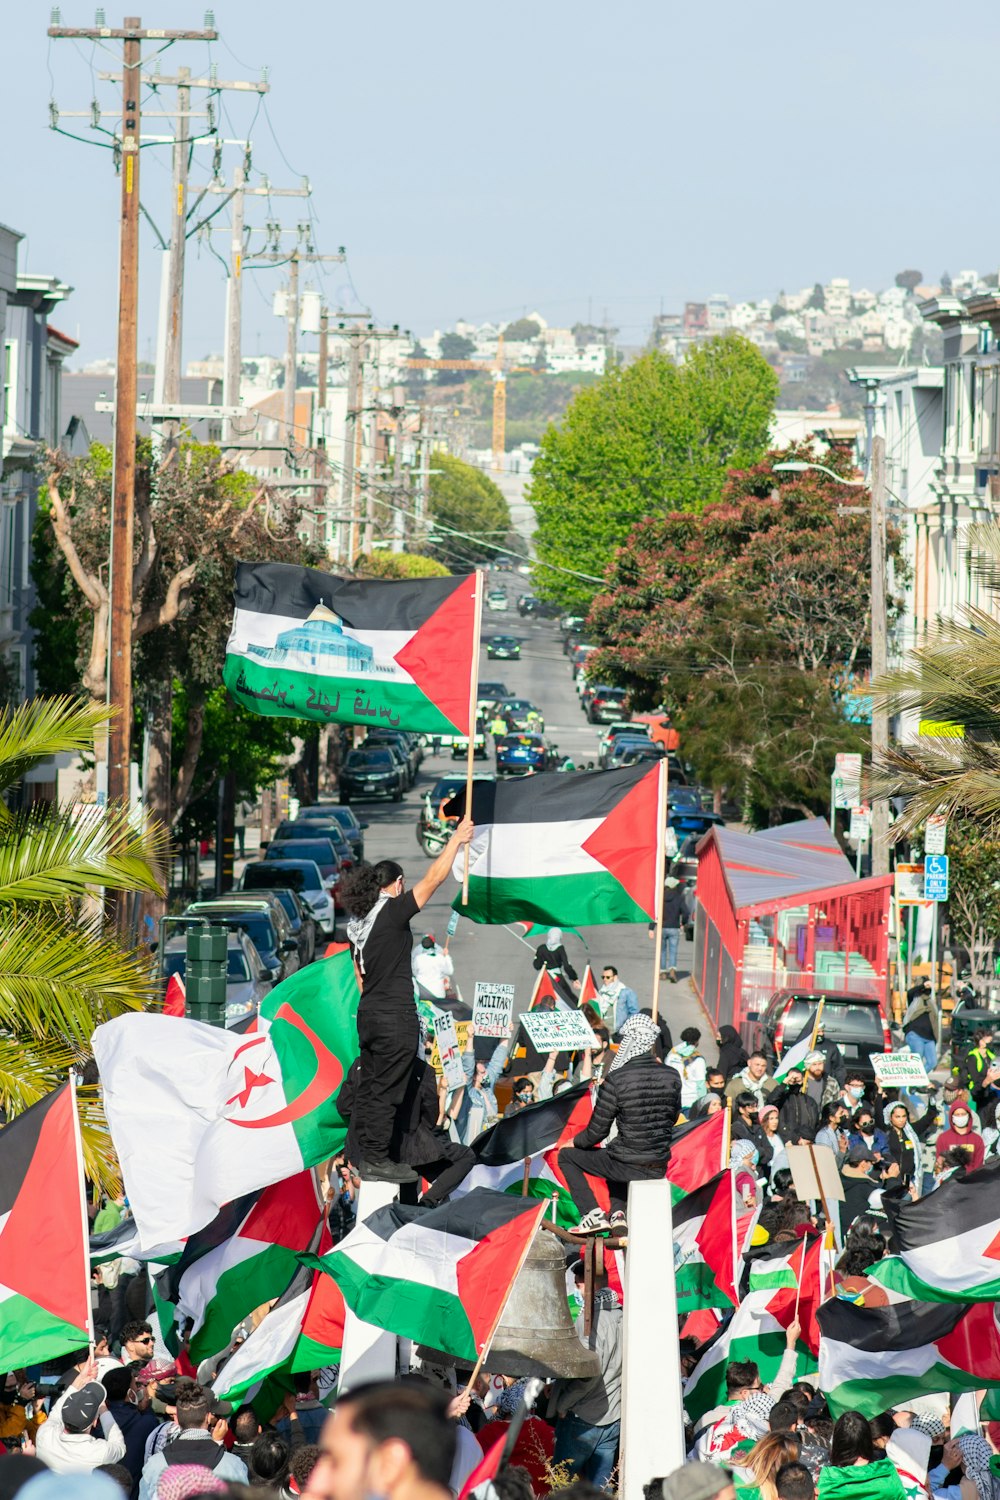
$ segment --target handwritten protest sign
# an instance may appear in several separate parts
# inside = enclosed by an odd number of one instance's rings
[[[476,981],[473,1010],[473,1029],[476,1036],[501,1038],[505,1036],[512,1017],[515,992],[515,986],[511,984]]]
[[[449,1088],[455,1089],[464,1086],[465,1078],[455,1020],[450,1013],[442,1013],[436,1021],[436,1042],[440,1058],[441,1069]]]
[[[538,1054],[545,1054],[555,1051],[572,1051],[593,1047],[596,1042],[595,1033],[583,1015],[577,1010],[560,1011],[535,1011],[523,1013],[520,1020]]]
[[[907,1050],[886,1054],[870,1054],[870,1058],[878,1085],[883,1088],[889,1087],[906,1088],[927,1088],[928,1079],[923,1061],[918,1055]]]

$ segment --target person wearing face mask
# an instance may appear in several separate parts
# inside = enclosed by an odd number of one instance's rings
[[[875,1164],[873,1154],[865,1144],[851,1146],[840,1168],[840,1177],[844,1192],[844,1198],[840,1205],[841,1235],[846,1236],[849,1227],[857,1217],[868,1209],[870,1195],[876,1184],[872,1181]]]
[[[504,1112],[504,1118],[508,1118],[535,1101],[535,1088],[531,1079],[525,1076],[514,1078],[512,1097]]]
[[[853,1116],[864,1100],[865,1092],[865,1081],[861,1075],[855,1072],[849,1072],[840,1096],[840,1102],[849,1115]]]
[[[885,1117],[889,1147],[889,1162],[896,1167],[900,1183],[907,1188],[914,1188],[917,1197],[921,1194],[924,1173],[921,1143],[911,1123],[909,1109],[904,1103],[897,1101],[886,1106]]]
[[[875,1125],[873,1112],[866,1106],[862,1106],[855,1115],[848,1136],[848,1151],[861,1145],[871,1152],[877,1169],[880,1170],[883,1163],[888,1159],[889,1143],[886,1133]]]
[[[707,1063],[698,1050],[700,1032],[697,1028],[689,1027],[682,1031],[679,1042],[671,1049],[666,1058],[666,1065],[677,1073],[681,1081],[681,1107],[686,1110],[693,1106],[706,1092]]]
[[[940,1132],[935,1143],[935,1172],[940,1172],[945,1154],[953,1149],[962,1148],[968,1157],[968,1170],[975,1170],[981,1166],[985,1158],[985,1144],[981,1135],[973,1129],[972,1118],[969,1108],[963,1104],[954,1104],[949,1115],[949,1127]]]

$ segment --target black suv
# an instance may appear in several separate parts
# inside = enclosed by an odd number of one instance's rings
[[[753,1046],[765,1051],[772,1058],[780,1058],[784,1051],[798,1040],[816,1014],[819,1004],[823,1001],[822,1029],[826,1039],[836,1043],[848,1068],[855,1068],[868,1082],[875,1078],[869,1055],[893,1052],[893,1040],[879,1001],[876,997],[824,991],[785,990],[774,993],[754,1027]]]
[[[339,775],[339,801],[347,805],[352,799],[363,800],[390,799],[397,802],[402,800],[405,788],[403,770],[396,762],[388,747],[374,747],[367,749],[355,749],[348,753]]]

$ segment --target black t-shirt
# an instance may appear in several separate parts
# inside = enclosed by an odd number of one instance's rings
[[[412,1009],[414,1005],[414,985],[411,966],[412,938],[409,923],[420,909],[412,891],[405,891],[401,896],[388,898],[375,920],[363,948],[362,1003],[374,1001],[402,1009]],[[352,943],[352,951],[357,961],[359,954]]]

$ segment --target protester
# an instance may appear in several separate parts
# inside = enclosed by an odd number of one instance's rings
[[[820,1125],[815,1136],[815,1145],[828,1146],[833,1152],[839,1169],[846,1157],[848,1146],[847,1132],[841,1128],[846,1114],[845,1108],[839,1098],[821,1107],[820,1116]]]
[[[874,1156],[863,1143],[849,1148],[846,1158],[840,1168],[840,1177],[844,1192],[844,1198],[840,1205],[841,1235],[846,1235],[848,1228],[857,1216],[867,1210],[873,1186],[872,1176],[874,1165]]]
[[[558,1152],[559,1166],[574,1202],[583,1214],[577,1232],[626,1227],[627,1182],[662,1177],[668,1163],[673,1130],[680,1108],[680,1089],[676,1072],[657,1061],[652,1052],[658,1033],[655,1022],[640,1014],[625,1023],[617,1056],[599,1090],[588,1126],[574,1138],[573,1145]],[[611,1221],[599,1206],[585,1174],[607,1179],[611,1201]],[[610,1135],[614,1126],[616,1132],[603,1149],[597,1149]]]
[[[121,1335],[121,1355],[123,1363],[135,1362],[144,1366],[151,1358],[154,1346],[154,1338],[152,1326],[148,1321],[134,1320],[124,1324]]]
[[[730,1473],[718,1464],[706,1462],[692,1462],[684,1465],[660,1481],[661,1500],[735,1500],[735,1491]],[[649,1500],[660,1500],[655,1496],[651,1496]]]
[[[908,1002],[902,1021],[905,1045],[921,1059],[929,1077],[937,1064],[937,1051],[936,1008],[933,1004],[932,986],[929,977],[925,977],[907,991]]]
[[[770,1180],[773,1185],[775,1173],[787,1167],[787,1155],[784,1142],[780,1133],[780,1121],[779,1110],[772,1104],[765,1104],[758,1112],[757,1123],[752,1132],[752,1139],[759,1152],[759,1163],[762,1170],[767,1172]]]
[[[802,1462],[792,1462],[779,1469],[775,1477],[775,1489],[777,1500],[815,1500],[815,1479],[809,1468]]]
[[[706,1073],[706,1091],[717,1094],[721,1100],[725,1098],[726,1079],[725,1075],[720,1068],[708,1067]]]
[[[121,1430],[107,1408],[105,1387],[97,1381],[98,1365],[96,1359],[89,1359],[71,1385],[52,1407],[47,1420],[37,1432],[37,1455],[54,1473],[65,1474],[93,1471],[100,1464],[121,1462],[127,1451]],[[100,1437],[93,1432],[95,1424],[99,1425]]]
[[[639,1012],[639,1004],[636,992],[624,984],[619,975],[617,968],[610,964],[605,964],[602,969],[600,986],[597,997],[600,1008],[601,1018],[612,1034],[617,1035],[626,1021],[630,1016]]]
[[[748,1092],[743,1092],[732,1097],[732,1136],[734,1140],[754,1141],[758,1122],[758,1106],[756,1096]]]
[[[241,1459],[227,1452],[223,1444],[227,1428],[227,1419],[213,1414],[211,1393],[198,1384],[183,1386],[176,1394],[176,1418],[179,1431],[176,1437],[167,1442],[161,1451],[153,1454],[144,1464],[139,1490],[139,1500],[159,1500],[158,1483],[161,1473],[174,1466],[199,1465],[207,1469],[218,1479],[245,1482],[248,1476],[247,1466]]]
[[[903,1103],[898,1101],[885,1107],[885,1119],[888,1126],[889,1160],[897,1169],[901,1185],[907,1189],[912,1185],[917,1196],[921,1194],[924,1168],[920,1141],[910,1122],[909,1108]]]
[[[885,1453],[895,1468],[907,1500],[920,1500],[928,1494],[928,1468],[932,1446],[930,1436],[918,1428],[910,1426],[895,1426],[885,1446]]]
[[[733,1140],[730,1150],[730,1167],[734,1176],[737,1196],[741,1199],[745,1208],[754,1208],[760,1200],[756,1169],[759,1158],[758,1150],[751,1140]]]
[[[719,1029],[716,1039],[719,1048],[718,1067],[726,1081],[744,1067],[748,1060],[747,1054],[739,1034],[732,1025],[726,1024]]]
[[[623,1329],[620,1297],[600,1277],[595,1285],[594,1307],[589,1334],[585,1331],[585,1314],[581,1311],[576,1320],[576,1330],[582,1342],[598,1356],[599,1371],[594,1377],[556,1381],[549,1406],[556,1416],[553,1468],[565,1465],[568,1472],[602,1489],[607,1483],[617,1462],[620,1439]],[[581,1259],[572,1268],[579,1294],[583,1295],[585,1282],[584,1265]]]
[[[726,1401],[705,1414],[695,1428],[692,1455],[698,1459],[724,1458],[737,1444],[755,1440],[768,1431],[770,1414],[775,1404],[792,1386],[796,1363],[796,1345],[801,1329],[797,1319],[793,1318],[785,1332],[785,1349],[777,1372],[768,1386],[762,1384],[757,1363],[751,1360],[728,1362],[725,1375]]]
[[[829,1463],[820,1471],[817,1500],[904,1500],[904,1491],[895,1467],[890,1457],[876,1453],[868,1421],[858,1411],[845,1411],[834,1424]]]
[[[872,1110],[866,1105],[859,1108],[853,1119],[848,1135],[848,1149],[858,1146],[863,1146],[870,1151],[880,1174],[889,1154],[889,1143],[887,1133],[876,1125]]]
[[[578,975],[570,962],[563,943],[563,934],[560,928],[549,928],[545,941],[536,948],[533,964],[534,970],[548,972],[555,981],[565,980],[570,982],[574,991],[579,989]]]
[[[454,972],[454,964],[448,952],[438,946],[433,933],[429,932],[423,936],[420,944],[413,952],[411,960],[412,975],[421,997],[433,1001],[446,999]]]
[[[705,1094],[707,1066],[705,1059],[698,1050],[701,1037],[700,1031],[694,1027],[688,1027],[681,1032],[679,1041],[669,1052],[666,1059],[666,1065],[677,1073],[681,1081],[681,1107],[686,1110]]]
[[[360,1062],[359,1111],[356,1126],[361,1152],[360,1168],[364,1177],[393,1182],[414,1181],[413,1170],[389,1158],[396,1112],[407,1089],[419,1037],[411,968],[410,922],[450,874],[459,850],[473,839],[473,822],[467,817],[461,821],[446,846],[411,892],[406,892],[402,868],[393,861],[356,865],[343,880],[343,899],[352,916],[348,924],[348,937],[361,991],[357,1017]]]
[[[685,912],[685,893],[682,883],[669,875],[664,882],[660,963],[660,977],[668,977],[673,984],[677,982],[677,967],[680,935]],[[650,924],[650,936],[655,936],[655,924]]]
[[[864,1100],[866,1089],[865,1080],[860,1073],[853,1071],[848,1071],[839,1101],[848,1117],[852,1117]]]
[[[819,1126],[820,1110],[818,1102],[807,1092],[803,1073],[796,1069],[790,1069],[783,1081],[783,1088],[772,1097],[772,1102],[779,1104],[779,1119],[781,1134],[787,1144],[798,1144],[804,1142],[812,1142]]]
[[[453,1500],[449,1485],[456,1448],[456,1428],[448,1415],[448,1397],[425,1383],[374,1382],[356,1387],[339,1400],[323,1427],[319,1456],[308,1479],[307,1500],[369,1500],[372,1495],[385,1500]]]
[[[808,1054],[805,1060],[805,1072],[803,1084],[803,1091],[816,1105],[819,1110],[825,1105],[836,1100],[840,1092],[840,1084],[835,1074],[828,1071],[826,1055],[818,1048]]]
[[[740,1094],[748,1092],[754,1096],[756,1108],[760,1109],[780,1085],[767,1073],[768,1062],[766,1054],[761,1051],[756,1051],[750,1054],[744,1067],[738,1072],[731,1076],[725,1090],[727,1097],[734,1098]]]
[[[800,1445],[796,1435],[788,1431],[772,1430],[757,1440],[746,1454],[740,1457],[741,1466],[751,1482],[761,1500],[777,1500],[776,1478],[780,1470],[790,1463],[798,1462],[800,1457]],[[741,1488],[740,1494],[752,1494],[753,1490]]]
[[[152,1410],[142,1410],[136,1403],[136,1384],[134,1368],[125,1366],[106,1370],[102,1380],[107,1396],[107,1409],[117,1424],[124,1440],[125,1452],[121,1462],[131,1476],[130,1493],[137,1497],[143,1467],[146,1441],[159,1425],[159,1420]]]
[[[935,1144],[936,1155],[935,1172],[939,1171],[944,1157],[952,1149],[961,1149],[966,1157],[966,1164],[970,1170],[975,1170],[982,1166],[985,1156],[985,1145],[982,1135],[973,1129],[971,1113],[966,1105],[958,1104],[952,1106],[949,1117],[949,1126],[938,1134]]]
[[[495,1086],[505,1067],[510,1049],[513,1027],[509,1025],[507,1037],[498,1042],[488,1062],[476,1059],[474,1055],[474,1036],[470,1025],[462,1061],[466,1082],[464,1096],[456,1120],[459,1137],[462,1143],[468,1146],[476,1136],[499,1118],[500,1111],[495,1092]]]

